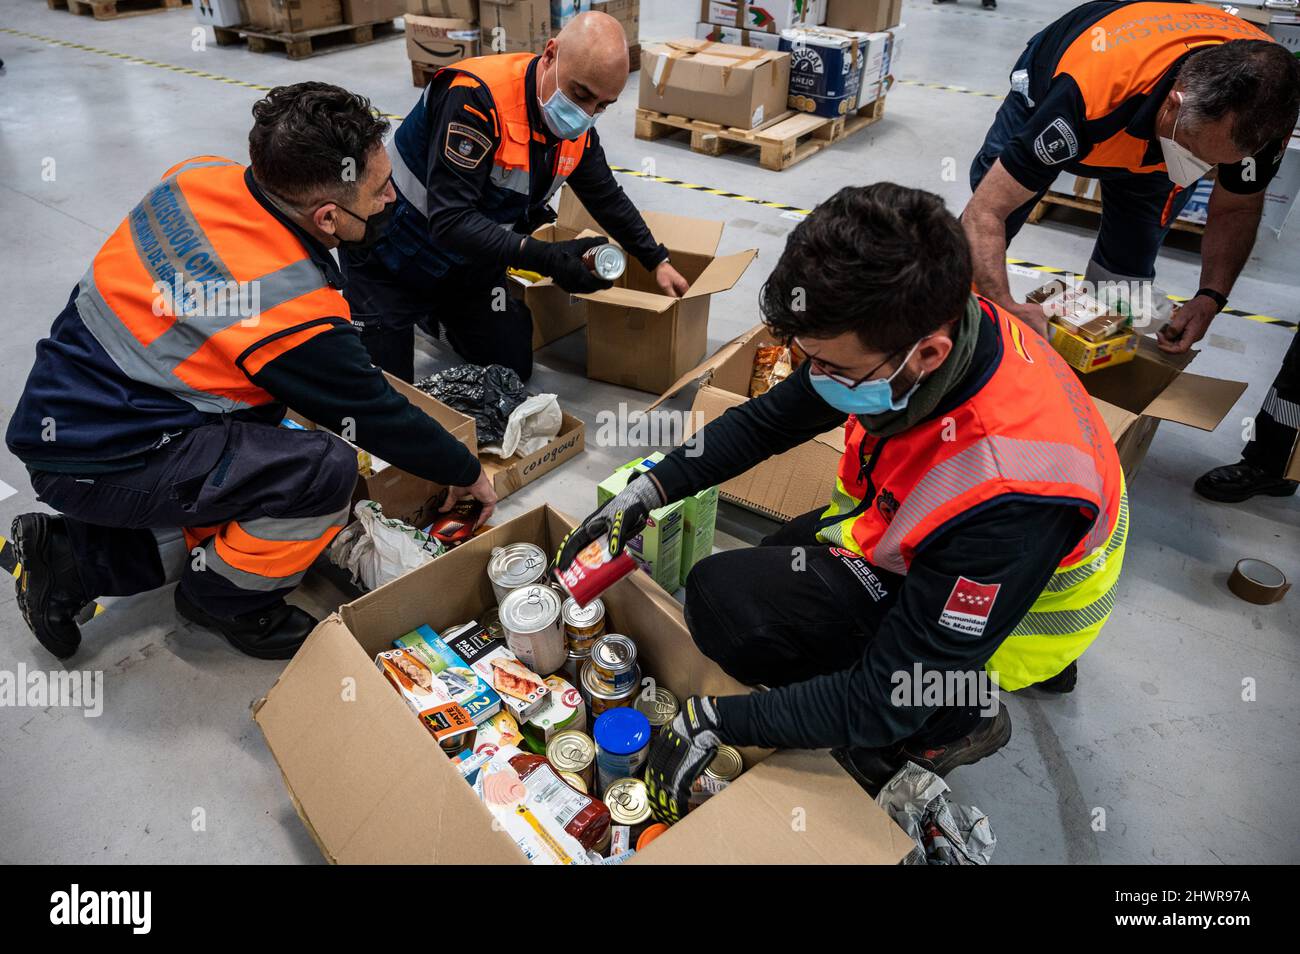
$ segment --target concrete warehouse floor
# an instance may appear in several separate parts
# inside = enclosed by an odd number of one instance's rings
[[[1189,485],[1205,468],[1238,459],[1242,419],[1255,413],[1290,339],[1288,330],[1225,315],[1204,343],[1195,371],[1251,382],[1240,402],[1215,434],[1163,425],[1132,491],[1133,527],[1117,610],[1101,638],[1082,660],[1079,689],[1065,698],[1023,694],[1008,699],[1016,730],[1005,750],[950,777],[956,799],[988,811],[998,838],[997,863],[1297,862],[1300,821],[1297,696],[1300,692],[1300,595],[1263,609],[1236,600],[1224,587],[1227,571],[1243,555],[1261,557],[1300,577],[1300,500],[1264,499],[1231,508],[1194,497]],[[253,88],[157,67],[167,63],[262,85],[324,79],[363,92],[386,112],[403,113],[416,99],[400,39],[296,62],[238,47],[197,49],[189,9],[105,22],[48,10],[37,0],[0,0],[0,197],[0,282],[6,290],[6,343],[0,354],[0,409],[6,422],[31,365],[32,352],[100,244],[167,166],[190,155],[217,152],[245,161]],[[106,705],[99,719],[61,708],[0,710],[0,862],[320,862],[320,856],[296,815],[248,706],[271,687],[283,665],[243,658],[218,638],[177,621],[169,590],[111,602],[92,623],[70,668],[104,671]],[[914,84],[935,83],[1002,95],[1011,63],[1031,33],[1073,5],[1069,0],[1006,0],[991,14],[969,0],[952,7],[908,0],[901,77],[883,122],[783,173],[767,172],[749,158],[696,156],[681,142],[644,143],[632,137],[638,75],[598,126],[611,163],[809,209],[840,186],[889,179],[940,192],[957,211],[967,200],[966,170],[999,100]],[[532,388],[554,392],[589,424],[587,453],[503,503],[502,519],[546,502],[580,515],[594,506],[594,482],[636,452],[595,445],[595,414],[620,402],[642,408],[651,396],[585,380],[583,335],[572,335],[541,352]],[[736,289],[713,300],[710,345],[716,347],[757,321],[756,294],[798,216],[629,176],[622,183],[640,207],[725,220],[724,251],[758,246],[761,255]],[[1237,307],[1295,320],[1299,223],[1281,239],[1264,232],[1232,299]],[[1082,269],[1093,242],[1088,224],[1027,226],[1011,252],[1034,263]],[[57,666],[29,635],[7,589],[0,591],[0,670]],[[691,0],[642,0],[643,41],[691,34],[698,5]],[[0,452],[0,528],[34,505],[24,467]],[[1171,292],[1189,294],[1198,287],[1197,255],[1170,249],[1161,258],[1159,279]],[[720,547],[751,544],[768,524],[729,505],[723,508]],[[451,353],[425,341],[418,365],[424,371],[455,362]],[[1258,702],[1241,701],[1246,678],[1257,680]],[[206,815],[206,831],[191,830],[197,808]],[[1093,830],[1097,807],[1105,810],[1105,830]],[[947,159],[955,161],[956,182],[943,177]]]

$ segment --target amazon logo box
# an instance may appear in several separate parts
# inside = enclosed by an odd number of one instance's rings
[[[253,716],[281,770],[289,798],[327,860],[334,863],[527,864],[506,833],[494,828],[491,814],[373,664],[374,657],[398,637],[424,623],[441,632],[461,622],[478,618],[496,603],[485,571],[492,548],[527,540],[552,553],[575,522],[552,508],[541,507],[508,521],[430,563],[346,605],[316,628],[267,694],[253,706]],[[911,840],[825,751],[743,751],[746,773],[631,860],[631,864],[895,864],[912,849]],[[749,692],[697,651],[683,620],[681,607],[642,574],[629,575],[604,593],[610,628],[635,639],[643,670],[683,699],[693,694],[732,694]]]

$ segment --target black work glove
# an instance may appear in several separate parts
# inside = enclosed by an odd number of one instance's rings
[[[557,572],[567,569],[582,550],[601,537],[608,535],[608,548],[611,558],[619,555],[629,541],[637,536],[645,527],[651,510],[663,506],[665,502],[655,481],[643,474],[628,483],[622,491],[590,515],[562,540],[553,565]]]
[[[613,283],[595,274],[581,259],[583,254],[590,249],[607,243],[607,239],[599,236],[555,242],[544,242],[530,237],[524,240],[517,257],[519,266],[552,278],[556,284],[571,294],[593,292],[609,288]]]
[[[711,761],[722,741],[720,720],[713,697],[690,696],[671,723],[663,728],[651,747],[645,776],[652,812],[658,820],[670,825],[678,821],[687,813],[691,786]]]

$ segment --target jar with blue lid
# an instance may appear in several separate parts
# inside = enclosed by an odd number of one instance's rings
[[[623,706],[601,713],[596,720],[593,733],[596,749],[598,794],[602,795],[609,784],[620,778],[641,776],[648,755],[651,730],[648,718],[636,709]]]

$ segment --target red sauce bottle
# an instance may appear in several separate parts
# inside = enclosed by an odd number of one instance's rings
[[[602,842],[611,822],[610,812],[605,804],[575,789],[562,779],[544,756],[523,752],[509,758],[509,762],[524,783],[530,794],[545,803],[560,822],[566,832],[572,836],[587,850],[593,850]]]

